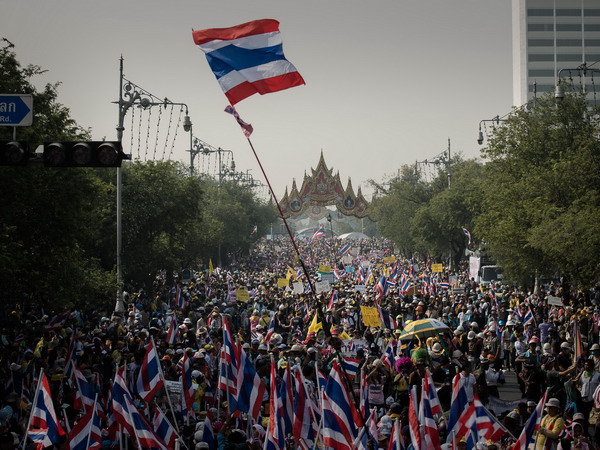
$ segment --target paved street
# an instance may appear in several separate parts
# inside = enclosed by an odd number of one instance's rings
[[[507,371],[509,372],[505,372],[505,377],[506,383],[499,386],[499,391],[501,400],[510,401],[516,400],[521,398],[521,393],[518,385],[516,373],[512,371]]]

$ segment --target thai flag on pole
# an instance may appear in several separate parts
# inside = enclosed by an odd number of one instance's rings
[[[153,417],[152,424],[155,431],[159,438],[170,448],[175,448],[175,443],[178,436],[176,431],[160,408],[156,406],[155,412]]]
[[[409,391],[409,410],[408,414],[409,428],[410,435],[413,447],[416,449],[422,449],[422,441],[423,441],[421,433],[417,410],[417,406],[418,402],[417,397],[416,386],[413,386]]]
[[[362,362],[358,359],[343,356],[341,361],[343,368],[350,379],[353,380],[357,375],[359,370],[360,362]]]
[[[385,367],[389,370],[393,370],[395,362],[395,353],[391,342],[388,342],[387,346],[381,359],[382,362]]]
[[[327,311],[331,311],[336,303],[338,302],[338,295],[337,290],[332,290],[330,300],[327,306]]]
[[[425,376],[423,382],[423,397],[428,401],[433,415],[443,414],[443,412],[434,384],[431,373],[426,369]]]
[[[153,340],[151,340],[146,347],[146,351],[139,373],[137,380],[136,387],[138,395],[147,402],[150,402],[160,388],[164,386],[164,384],[160,362]]]
[[[195,390],[192,384],[192,369],[191,362],[186,352],[182,359],[182,367],[181,376],[182,390],[183,404],[184,408],[188,413],[193,411],[193,405],[195,393]]]
[[[478,398],[474,398],[476,417],[476,436],[478,437],[478,441],[482,439],[491,440],[498,443],[507,431],[503,426],[484,406]]]
[[[450,288],[450,283],[448,282],[439,282],[438,285],[441,289],[445,289],[446,290]]]
[[[271,19],[263,19],[249,22],[228,28],[218,28],[192,31],[194,41],[206,55],[209,64],[223,91],[232,105],[256,93],[263,95],[301,85],[305,83],[298,71],[285,57],[283,51],[282,39],[279,30],[279,22]]]
[[[352,450],[354,441],[357,435],[357,427],[364,426],[363,421],[351,400],[343,380],[338,362],[334,361],[328,382],[323,395],[323,415],[322,436],[325,447],[330,447],[339,450]]]
[[[112,397],[111,405],[113,414],[116,421],[119,424],[128,432],[130,436],[134,437],[134,430],[130,420],[130,414],[128,406],[130,402],[126,402],[127,397],[131,401],[131,395],[127,387],[124,376],[125,366],[123,366],[116,371],[111,393]]]
[[[63,328],[70,315],[70,309],[56,315],[52,317],[48,323],[43,327],[45,332],[51,331],[55,331]]]
[[[182,293],[181,287],[180,286],[176,286],[176,304],[179,309],[182,310],[185,308],[185,299]]]
[[[294,416],[292,428],[292,435],[301,448],[304,450],[312,449],[314,447],[316,422],[304,378],[301,370],[297,366],[294,370],[295,389]]]
[[[379,279],[379,280],[375,288],[378,294],[377,295],[376,300],[378,301],[380,300],[386,295],[388,286],[386,281],[386,277],[382,275]]]
[[[49,383],[43,371],[39,378],[30,419],[30,423],[27,432],[28,437],[34,442],[43,448],[59,443],[60,437],[66,434],[57,419],[52,400]]]
[[[169,324],[169,326],[166,337],[166,342],[171,345],[173,345],[177,342],[178,334],[178,330],[177,321],[175,315],[173,315],[171,320]]]
[[[203,436],[203,442],[208,444],[210,450],[213,450],[217,448],[217,442],[214,433],[212,424],[209,418],[207,416],[204,421]]]
[[[384,310],[377,304],[376,306],[379,314],[379,318],[381,323],[383,327],[388,329],[395,330],[397,327],[397,323],[396,321],[391,315],[388,311]]]
[[[464,234],[467,238],[468,240],[468,244],[471,244],[471,235],[469,231],[465,228],[463,226],[462,230]]]
[[[422,429],[422,438],[425,448],[439,450],[440,448],[440,444],[439,433],[432,409],[429,397],[425,391],[425,386],[427,382],[425,377],[422,381],[422,393],[419,411],[419,419]]]
[[[345,270],[345,269],[334,268],[333,271],[334,276],[335,280],[341,280],[347,274]]]
[[[370,412],[370,414],[367,420],[367,425],[361,428],[358,435],[353,444],[354,448],[358,450],[368,450],[368,440],[371,439],[375,442],[379,442],[378,441],[379,432],[377,426],[377,408],[374,407]]]
[[[365,280],[365,278],[366,276],[364,267],[361,265],[360,264],[357,273],[357,280],[359,283],[363,283]]]
[[[359,389],[360,393],[359,405],[360,413],[362,417],[366,417],[368,411],[369,411],[368,390],[367,377],[365,372],[363,369],[360,376],[360,385]]]
[[[534,316],[530,308],[527,312],[523,317],[523,321],[524,325],[526,325],[534,321]]]
[[[95,384],[87,380],[80,370],[75,366],[73,369],[73,375],[74,383],[77,389],[76,396],[75,407],[79,409],[87,411],[89,407],[94,405],[97,393],[95,388]]]
[[[265,344],[269,344],[271,338],[275,331],[275,313],[271,311],[270,316],[270,322],[268,328],[267,333],[264,339]]]
[[[148,423],[139,411],[134,405],[131,399],[125,396],[125,401],[129,410],[131,420],[135,434],[136,439],[142,449],[157,450],[168,450],[168,448],[162,440],[152,429]]]
[[[409,288],[411,284],[410,280],[407,276],[401,283],[400,290],[402,292],[406,292]]]
[[[237,380],[239,371],[239,365],[240,355],[238,346],[234,342],[227,319],[223,317],[223,342],[225,362],[223,367],[225,374],[220,374],[226,381],[230,404],[234,401],[237,396],[237,388],[238,384]]]
[[[88,409],[84,416],[78,421],[69,434],[68,441],[70,450],[77,450],[100,449],[102,444],[101,418],[99,414],[99,407],[96,398],[93,407]]]
[[[527,450],[529,444],[532,440],[535,432],[539,429],[541,419],[543,414],[544,406],[547,400],[548,392],[546,391],[539,402],[535,409],[531,414],[522,431],[517,441],[512,448],[512,450]]]
[[[393,421],[392,430],[388,447],[388,450],[404,450],[405,448],[404,440],[403,440],[401,428],[402,428],[401,422],[397,419]]]
[[[227,105],[224,111],[229,114],[233,116],[242,129],[243,134],[248,138],[250,137],[253,131],[253,127],[251,124],[244,121],[234,107],[230,105]],[[257,225],[254,225],[252,230],[250,236],[257,234]]]
[[[240,349],[240,369],[237,375],[237,393],[235,406],[237,411],[231,415],[235,416],[239,415],[238,411],[246,413],[256,421],[261,409],[263,399],[266,389],[263,381],[257,373],[250,360],[243,349]]]
[[[63,373],[66,379],[70,379],[72,375],[73,370],[76,360],[76,355],[74,350],[75,348],[75,333],[73,333],[67,352],[65,359],[66,363]]]
[[[286,436],[292,433],[292,429],[294,413],[294,406],[293,402],[294,400],[292,378],[289,363],[284,370],[284,372],[279,389],[279,394],[278,421],[280,421],[282,426],[283,435]]]
[[[320,370],[318,370],[317,381],[319,391],[320,390],[324,390],[327,385],[328,381],[328,377]]]
[[[279,407],[280,401],[278,397],[277,380],[274,358],[271,359],[270,380],[269,413],[269,424],[265,439],[264,450],[283,450],[285,447],[285,436],[284,436],[281,422],[278,418]]]
[[[346,244],[340,251],[340,256],[344,256],[350,252],[352,248],[352,244]]]
[[[466,435],[471,427],[472,423],[469,423],[466,419],[472,415],[468,411],[469,407],[467,395],[464,386],[461,385],[460,380],[461,375],[457,374],[453,380],[453,387],[452,392],[450,412],[447,429],[447,442],[450,443],[454,439],[459,440],[461,437]],[[474,421],[474,408],[472,413]]]
[[[313,235],[310,241],[312,243],[315,239],[326,236],[325,235],[325,232],[323,227],[324,226],[320,225]]]

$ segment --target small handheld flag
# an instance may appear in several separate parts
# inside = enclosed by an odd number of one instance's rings
[[[294,66],[284,56],[281,36],[279,30],[279,22],[272,19],[262,19],[253,21],[227,28],[218,28],[193,31],[192,35],[195,43],[205,52],[209,64],[223,91],[232,105],[256,93],[261,95],[278,91],[305,84],[303,79]]]

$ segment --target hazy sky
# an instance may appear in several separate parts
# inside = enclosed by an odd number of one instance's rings
[[[21,64],[38,64],[49,72],[33,81],[40,87],[45,83],[60,81],[59,101],[69,107],[78,124],[92,129],[94,139],[115,139],[119,109],[112,102],[119,98],[119,56],[125,57],[125,77],[157,96],[188,104],[195,136],[216,147],[233,150],[238,170],[250,170],[254,177],[263,180],[244,135],[231,116],[223,112],[227,102],[200,49],[192,42],[191,29],[225,27],[256,19],[271,18],[279,20],[286,55],[304,77],[307,85],[264,96],[254,95],[236,105],[241,117],[255,127],[251,138],[279,197],[294,178],[301,183],[304,172],[317,165],[321,149],[329,166],[340,172],[343,185],[351,176],[355,190],[360,185],[368,196],[367,179],[383,180],[394,174],[401,165],[429,158],[445,150],[450,137],[453,152],[461,152],[467,157],[478,157],[480,148],[476,141],[479,121],[508,113],[512,105],[511,6],[510,0],[301,0],[211,0],[125,0],[0,0],[0,36],[12,41]],[[188,135],[180,130],[172,158],[189,162]],[[127,124],[123,142],[128,143],[132,135]]]

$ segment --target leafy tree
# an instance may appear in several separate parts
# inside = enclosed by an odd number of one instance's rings
[[[569,94],[562,103],[556,104],[549,93],[533,104],[530,110],[516,109],[496,132],[483,152],[488,159],[482,213],[477,219],[477,232],[487,243],[491,252],[515,279],[525,281],[532,275],[549,275],[558,272],[586,285],[600,275],[597,255],[600,248],[600,153],[598,109],[589,107],[583,95]]]
[[[0,293],[5,304],[13,305],[17,302],[34,301],[49,306],[70,305],[105,300],[107,294],[115,292],[114,276],[101,268],[98,260],[86,251],[96,237],[96,200],[103,195],[104,186],[93,170],[50,169],[29,166],[16,168],[0,167],[0,276]],[[34,102],[34,118],[32,126],[19,128],[18,139],[27,141],[32,149],[45,140],[56,139],[87,139],[90,135],[71,118],[69,109],[57,102],[57,84],[47,84],[41,92],[30,81],[44,71],[37,66],[22,67],[16,58],[12,44],[4,38],[0,47],[0,93],[32,94]],[[0,139],[12,138],[12,129],[0,126]]]

